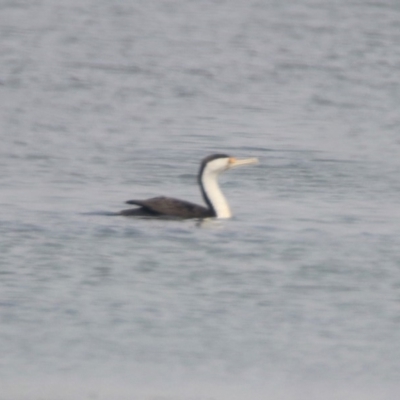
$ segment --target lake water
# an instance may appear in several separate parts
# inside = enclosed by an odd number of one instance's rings
[[[0,206],[0,400],[134,399],[145,400],[172,400],[269,399],[273,400],[398,399],[400,372],[400,5],[397,1],[323,0],[215,1],[10,0],[0,2]],[[201,158],[217,151],[240,157],[258,157],[261,164],[225,173],[220,182],[235,214],[230,221],[162,221],[106,216],[123,208],[125,200],[167,195],[201,203],[195,177]]]

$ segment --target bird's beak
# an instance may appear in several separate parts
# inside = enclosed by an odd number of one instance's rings
[[[257,164],[258,162],[258,158],[237,159],[233,157],[230,157],[229,160],[229,168],[245,165]]]

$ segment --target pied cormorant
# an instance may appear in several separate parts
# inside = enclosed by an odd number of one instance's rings
[[[136,208],[123,210],[118,214],[126,216],[172,217],[188,219],[189,218],[230,218],[232,215],[230,208],[226,199],[219,187],[217,179],[219,174],[231,168],[243,165],[254,164],[258,162],[257,158],[237,159],[224,154],[213,154],[203,159],[201,163],[198,175],[198,183],[200,187],[202,195],[207,207],[202,206],[181,200],[167,197],[156,197],[145,200],[130,200],[125,203],[140,206]]]

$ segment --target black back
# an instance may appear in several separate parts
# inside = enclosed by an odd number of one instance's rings
[[[121,215],[132,216],[165,216],[181,218],[200,218],[215,217],[215,214],[212,209],[208,209],[202,206],[182,200],[162,196],[144,200],[130,200],[125,203],[141,206],[140,208],[124,210],[120,211]]]

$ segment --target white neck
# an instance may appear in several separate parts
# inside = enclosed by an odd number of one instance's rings
[[[201,183],[202,183],[205,194],[212,205],[216,214],[216,218],[229,218],[232,216],[231,211],[229,205],[218,184],[217,177],[218,179],[218,174],[215,172],[207,170],[207,167],[206,167],[201,178]]]

